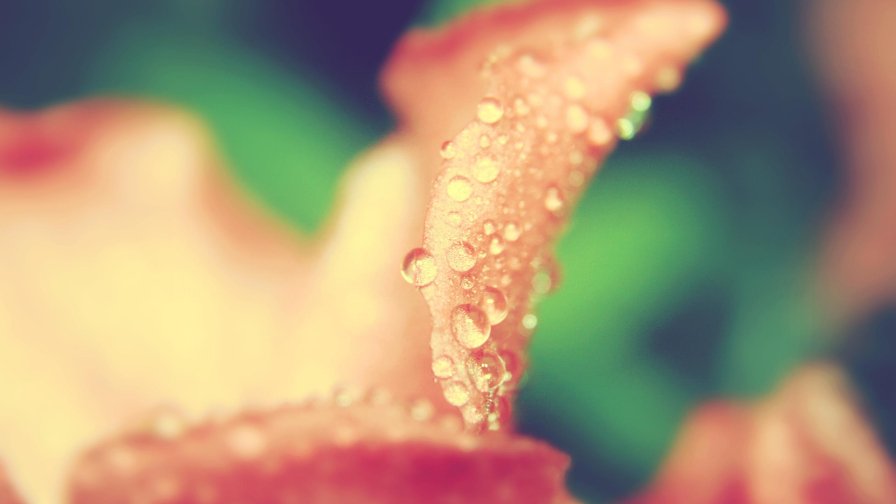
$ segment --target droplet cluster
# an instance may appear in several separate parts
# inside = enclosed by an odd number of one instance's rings
[[[432,280],[416,271],[404,277],[415,286],[433,286],[422,290],[433,315],[433,374],[441,384],[447,402],[459,408],[469,427],[497,428],[510,421],[509,403],[525,368],[525,348],[538,323],[534,302],[558,288],[560,273],[549,247],[562,230],[578,197],[599,163],[620,139],[633,139],[647,122],[653,102],[650,93],[673,90],[680,84],[684,65],[712,38],[712,30],[688,17],[694,14],[656,5],[626,17],[606,17],[600,7],[584,7],[556,39],[524,47],[504,46],[484,58],[481,68],[489,89],[470,112],[469,124],[439,147],[442,168],[436,181],[432,205],[427,216],[424,246],[435,265],[425,270],[437,272]]]

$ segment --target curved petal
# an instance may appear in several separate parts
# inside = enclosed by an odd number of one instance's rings
[[[409,406],[376,396],[349,404],[345,400],[288,407],[205,422],[182,430],[176,421],[165,415],[144,429],[117,437],[88,453],[79,465],[71,486],[71,504],[99,504],[138,500],[145,504],[179,503],[282,502],[323,503],[341,502],[388,503],[540,503],[561,502],[568,458],[542,443],[516,436],[476,436],[462,433],[460,420],[454,415],[433,416],[432,405],[418,402]]]
[[[839,370],[829,365],[816,364],[802,369],[789,379],[772,395],[749,410],[741,406],[720,404],[702,408],[689,419],[678,442],[655,482],[645,494],[631,501],[638,504],[766,504],[777,503],[800,504],[882,504],[896,501],[896,466],[888,457],[879,440],[855,404]]]
[[[191,414],[222,406],[283,401],[331,391],[336,385],[359,390],[385,387],[398,397],[430,397],[438,409],[445,405],[431,378],[427,346],[428,312],[416,291],[401,280],[395,261],[420,233],[423,202],[421,172],[397,140],[390,140],[359,159],[346,178],[339,214],[315,244],[304,241],[258,209],[226,179],[203,127],[185,114],[159,106],[105,101],[61,107],[36,114],[0,114],[0,333],[0,410],[16,413],[0,416],[0,445],[22,487],[41,502],[52,502],[59,475],[77,449],[122,422],[160,404],[175,404]]]
[[[17,494],[8,479],[2,465],[0,465],[0,504],[22,504]]]
[[[414,33],[399,45],[385,73],[386,89],[406,128],[435,154],[439,139],[452,138],[441,146],[441,163],[427,216],[422,250],[412,250],[408,264],[421,263],[430,273],[418,283],[433,315],[433,366],[448,402],[460,407],[469,426],[495,428],[509,423],[508,407],[525,365],[525,348],[536,321],[530,299],[549,283],[554,264],[551,249],[586,181],[615,144],[616,134],[631,136],[650,104],[649,93],[676,87],[683,67],[721,32],[725,15],[715,2],[701,0],[616,2],[568,1],[527,3],[477,14],[434,34]]]

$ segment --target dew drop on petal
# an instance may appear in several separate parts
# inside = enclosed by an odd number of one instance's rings
[[[490,147],[491,145],[491,138],[487,135],[482,135],[479,140],[479,144],[481,148],[486,149]]]
[[[503,240],[500,236],[495,235],[491,237],[489,244],[489,252],[493,255],[498,255],[502,253],[505,249],[505,244]]]
[[[670,65],[661,68],[658,72],[656,76],[655,82],[659,90],[663,92],[671,92],[677,89],[681,84],[683,78],[681,70],[674,66]]]
[[[469,401],[470,397],[469,391],[465,385],[458,381],[450,383],[444,387],[443,394],[448,403],[457,407],[465,405]]]
[[[533,330],[537,327],[538,321],[537,316],[531,313],[525,315],[522,319],[522,325],[525,329],[529,330]]]
[[[452,332],[456,340],[464,347],[470,349],[474,349],[483,345],[489,338],[491,329],[491,325],[487,316],[483,310],[476,306],[471,304],[463,304],[454,308],[451,315],[451,326]]]
[[[467,359],[466,366],[468,375],[478,391],[485,392],[491,392],[497,389],[503,381],[506,370],[505,364],[498,355],[490,351],[485,351],[480,354],[471,356]]]
[[[550,212],[554,214],[559,214],[563,209],[565,205],[565,200],[562,193],[558,187],[554,185],[550,185],[546,190],[544,202],[545,208]]]
[[[472,186],[469,180],[463,176],[459,175],[454,177],[448,182],[447,189],[448,195],[454,200],[458,202],[466,201],[472,195]]]
[[[491,97],[486,97],[479,102],[477,110],[477,116],[480,121],[486,124],[494,124],[501,120],[504,114],[503,108],[501,102],[495,98]]]
[[[531,54],[522,54],[517,61],[517,69],[525,76],[531,78],[539,78],[544,76],[547,70],[544,64]]]
[[[529,105],[524,98],[519,97],[514,100],[513,105],[515,113],[519,116],[526,116],[531,110]]]
[[[480,183],[489,183],[495,180],[501,170],[501,165],[492,157],[489,156],[478,159],[472,168],[473,177]]]
[[[510,242],[514,242],[520,238],[521,234],[521,230],[518,225],[514,222],[509,222],[505,224],[503,231],[503,235],[506,240]]]
[[[588,124],[588,114],[582,106],[578,105],[570,105],[566,110],[565,118],[567,127],[571,133],[578,134],[586,131]]]
[[[413,285],[420,287],[430,284],[437,277],[437,267],[435,259],[429,252],[422,248],[415,248],[407,253],[403,261],[401,273],[404,280]]]
[[[487,235],[493,235],[496,231],[496,226],[493,220],[485,220],[483,224],[483,232]]]
[[[483,290],[480,305],[488,318],[490,325],[496,325],[503,321],[508,316],[508,305],[506,297],[502,290],[487,285]]]
[[[451,378],[455,372],[453,360],[449,357],[443,355],[433,360],[432,367],[433,374],[438,378],[443,379]]]
[[[446,253],[447,260],[451,268],[455,271],[460,272],[464,272],[468,271],[474,267],[476,263],[475,251],[472,245],[466,242],[456,242],[449,247]]]
[[[456,149],[454,143],[451,141],[445,141],[441,146],[440,150],[440,154],[442,158],[447,160],[452,159],[456,156]]]
[[[563,86],[564,93],[569,99],[578,100],[585,96],[586,89],[584,83],[577,77],[571,76],[564,79]]]
[[[267,448],[267,440],[263,432],[258,428],[251,425],[245,424],[234,427],[227,435],[227,444],[234,456],[241,459],[252,459],[262,455]]]
[[[588,128],[586,137],[590,144],[595,147],[603,147],[610,143],[613,137],[613,133],[603,118],[595,118]]]
[[[431,402],[425,399],[417,399],[410,406],[410,414],[411,418],[417,421],[427,421],[433,417],[435,411]]]

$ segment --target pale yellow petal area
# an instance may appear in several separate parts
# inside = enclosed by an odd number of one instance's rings
[[[187,114],[157,105],[94,102],[67,106],[32,115],[0,114],[0,452],[24,494],[37,504],[57,502],[64,471],[78,452],[102,435],[160,405],[175,405],[190,416],[255,403],[278,403],[330,392],[339,385],[355,391],[383,386],[399,397],[426,396],[438,400],[428,365],[428,313],[417,291],[401,279],[397,259],[421,235],[424,181],[400,139],[390,139],[357,160],[346,178],[337,217],[313,243],[300,237],[257,206],[229,180],[205,128]]]

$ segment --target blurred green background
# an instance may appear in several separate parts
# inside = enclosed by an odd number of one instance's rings
[[[799,361],[818,354],[832,355],[847,364],[859,380],[880,426],[893,417],[885,395],[892,377],[881,349],[894,350],[882,335],[896,333],[893,312],[885,313],[858,329],[864,336],[849,348],[835,348],[814,307],[811,292],[813,262],[828,211],[841,185],[834,134],[802,45],[800,2],[758,0],[726,3],[732,16],[729,32],[692,69],[681,92],[655,101],[654,120],[636,140],[621,146],[589,190],[559,251],[566,280],[542,305],[529,378],[521,399],[521,429],[549,440],[574,456],[571,484],[582,497],[597,502],[625,495],[646,481],[662,459],[685,413],[699,402],[718,395],[752,396],[768,390]],[[350,158],[391,129],[394,123],[378,97],[376,75],[392,44],[408,26],[441,22],[479,2],[472,0],[402,0],[345,4],[323,0],[160,0],[59,2],[47,0],[11,0],[0,8],[0,105],[29,109],[96,94],[140,95],[174,102],[195,110],[209,122],[239,178],[270,207],[304,230],[315,230],[329,210],[338,178]]]

